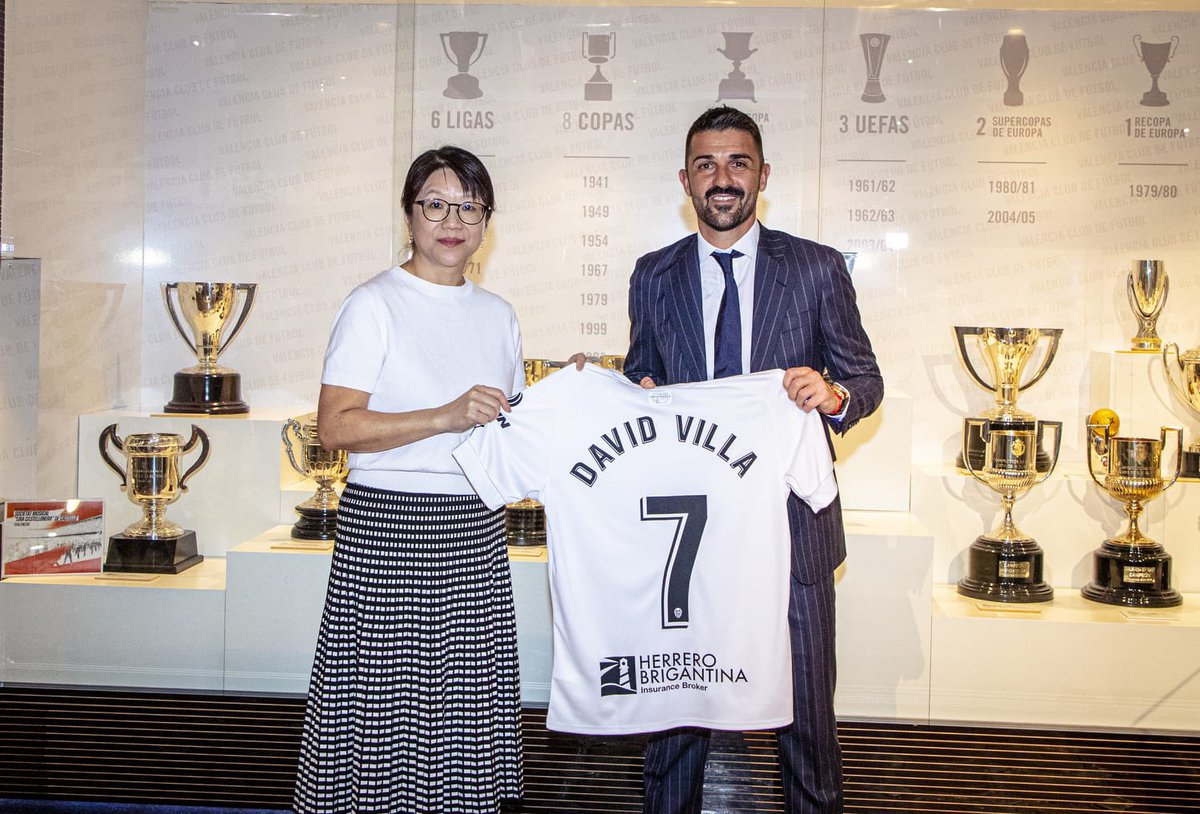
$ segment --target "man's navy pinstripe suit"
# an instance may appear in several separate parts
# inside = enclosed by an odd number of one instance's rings
[[[883,395],[882,378],[861,321],[851,281],[841,253],[827,246],[762,227],[755,267],[750,371],[803,366],[825,371],[851,394],[842,422],[826,420],[826,430],[844,432],[876,409]],[[784,791],[788,814],[842,811],[841,756],[833,710],[833,695],[836,681],[833,571],[845,557],[845,540],[839,499],[817,514],[793,495],[789,500],[792,573],[789,615],[793,661],[794,723],[779,734]],[[631,341],[623,370],[634,383],[647,376],[662,385],[707,379],[697,238],[693,235],[639,259],[630,282]],[[699,814],[709,731],[688,728],[652,735],[647,748],[645,774],[647,814]]]

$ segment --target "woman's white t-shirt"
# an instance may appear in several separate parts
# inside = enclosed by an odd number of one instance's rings
[[[510,303],[466,280],[461,286],[443,286],[425,281],[396,266],[357,286],[347,297],[336,316],[325,357],[322,383],[370,393],[368,409],[383,412],[405,412],[448,404],[476,384],[493,386],[510,396],[524,387],[523,356],[518,322]],[[350,482],[388,490],[448,494],[470,494],[474,492],[451,454],[468,433],[444,433],[399,447],[375,453],[350,453]]]

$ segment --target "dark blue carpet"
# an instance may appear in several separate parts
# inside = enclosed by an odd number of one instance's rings
[[[280,809],[219,808],[186,806],[148,805],[121,803],[95,803],[31,800],[0,799],[0,814],[280,814]]]

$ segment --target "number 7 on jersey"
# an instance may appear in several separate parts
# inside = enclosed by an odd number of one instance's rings
[[[675,520],[674,534],[664,569],[661,597],[662,628],[688,628],[689,620],[689,597],[690,581],[698,550],[707,521],[707,495],[684,495],[680,496],[646,496],[641,499],[641,521]]]

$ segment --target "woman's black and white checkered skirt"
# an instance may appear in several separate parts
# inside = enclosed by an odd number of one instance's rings
[[[308,697],[295,797],[297,814],[403,814],[496,812],[500,801],[520,797],[522,780],[516,624],[502,513],[489,510],[475,496],[398,493],[349,484],[341,498],[332,567]]]

